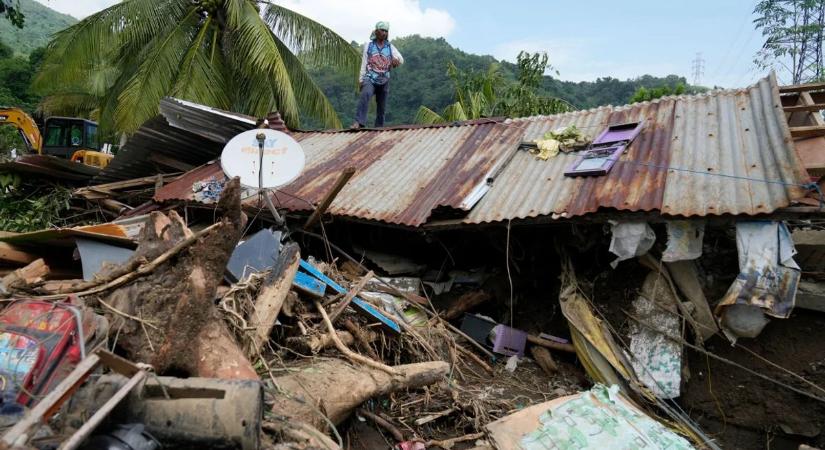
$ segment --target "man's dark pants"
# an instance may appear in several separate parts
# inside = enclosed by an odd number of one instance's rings
[[[386,105],[389,89],[389,82],[382,85],[375,84],[369,81],[362,82],[362,87],[356,113],[356,120],[360,125],[365,126],[371,97],[375,94],[377,107],[376,112],[375,127],[383,127],[385,115]]]

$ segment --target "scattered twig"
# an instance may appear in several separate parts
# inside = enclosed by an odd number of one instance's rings
[[[333,325],[336,319],[346,308],[351,302],[360,292],[369,280],[373,279],[374,273],[370,271],[360,279],[357,284],[350,289],[338,307],[334,310],[330,316],[330,320]]]
[[[205,235],[223,226],[223,222],[218,222],[206,228],[181,241],[173,247],[162,254],[159,257],[147,264],[142,265],[135,270],[97,287],[80,292],[66,292],[59,294],[35,297],[39,300],[59,299],[65,297],[65,293],[73,293],[79,297],[97,294],[116,287],[153,272],[158,266],[164,263],[181,251],[195,243],[199,239]]]
[[[352,351],[343,344],[338,337],[335,329],[322,305],[316,299],[315,305],[322,317],[331,338],[335,344],[337,349],[347,357],[353,361],[381,370],[393,376],[397,376],[397,371],[390,367],[384,364],[363,356]]]
[[[443,411],[437,412],[423,417],[418,419],[414,422],[416,426],[421,426],[428,423],[438,419],[439,418],[447,416],[457,411],[457,410],[454,406]]]
[[[403,435],[400,430],[388,421],[381,417],[371,412],[361,408],[356,412],[361,416],[372,421],[377,425],[385,430],[390,433],[397,442],[401,442],[405,440]]]
[[[474,433],[458,437],[444,440],[431,440],[427,442],[426,446],[437,446],[442,448],[446,450],[451,450],[456,443],[474,440],[484,437],[484,433]]]
[[[456,349],[461,353],[469,357],[491,375],[494,374],[494,369],[477,355],[471,351],[459,345],[456,345]]]
[[[371,345],[370,339],[364,331],[357,325],[351,320],[347,319],[342,324],[359,343],[368,353],[370,357],[376,360],[380,360],[380,358],[376,352],[373,349]]]
[[[114,313],[142,324],[150,327],[155,330],[158,330],[158,327],[149,322],[137,317],[124,312],[112,306],[103,300],[98,298],[99,303],[101,304]]]

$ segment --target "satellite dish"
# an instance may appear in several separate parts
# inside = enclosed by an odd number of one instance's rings
[[[287,184],[295,179],[302,173],[305,163],[305,154],[300,144],[287,134],[279,131],[267,129],[254,129],[239,134],[232,138],[225,146],[221,155],[221,166],[225,174],[229,177],[239,177],[242,185],[249,188],[276,188]],[[263,134],[263,156],[261,152],[259,134]],[[262,178],[258,169],[263,166]]]

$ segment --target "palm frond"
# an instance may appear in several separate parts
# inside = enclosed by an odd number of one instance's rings
[[[288,73],[292,82],[293,90],[300,109],[303,113],[319,120],[328,128],[341,128],[341,122],[333,106],[318,86],[312,79],[305,69],[303,65],[295,55],[280,41],[276,39],[275,41],[279,49]]]
[[[418,124],[428,125],[441,123],[445,123],[446,121],[443,117],[434,111],[422,105],[417,112],[414,118],[414,122]]]
[[[119,104],[115,110],[115,124],[118,129],[128,132],[134,132],[147,120],[158,114],[159,101],[171,91],[183,58],[190,42],[194,29],[200,19],[194,6],[183,19],[177,22],[175,29],[164,35],[159,35],[145,47],[137,71],[126,84],[118,97]]]
[[[464,121],[468,119],[467,115],[462,104],[457,102],[447,106],[444,111],[443,116],[446,122]]]
[[[54,69],[40,72],[35,81],[36,87],[48,89],[48,85],[75,81],[89,73],[92,68],[103,60],[112,60],[124,44],[130,47],[121,53],[132,54],[156,36],[164,34],[169,27],[175,25],[187,11],[188,0],[171,0],[160,2],[152,0],[125,0],[86,18],[80,22],[55,34],[50,42],[44,61],[44,66]]]
[[[266,95],[266,90],[262,88],[259,73],[266,77],[277,107],[288,126],[298,127],[299,121],[299,112],[291,80],[275,38],[268,26],[260,18],[254,5],[246,0],[226,0],[225,5],[228,18],[228,26],[232,37],[231,60],[237,68],[242,69],[248,76],[239,87],[245,96]],[[262,116],[274,108],[258,109],[267,102],[253,99],[257,104],[256,109],[244,111],[248,114]]]
[[[226,85],[226,75],[224,71],[223,56],[219,49],[212,48],[219,44],[216,40],[218,29],[214,25],[212,18],[208,17],[204,21],[181,62],[171,95],[176,97],[219,108],[227,109],[231,106]]]
[[[264,20],[271,28],[276,37],[294,53],[307,57],[307,62],[311,64],[329,66],[349,72],[356,75],[360,61],[360,56],[357,50],[335,32],[313,20],[296,12],[275,4],[267,2],[267,6],[263,16]]]

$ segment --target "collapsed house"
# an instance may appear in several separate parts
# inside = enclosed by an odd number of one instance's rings
[[[2,439],[8,445],[34,443],[31,434],[50,418],[50,440],[72,449],[91,438],[127,441],[125,436],[166,445],[203,445],[215,448],[566,448],[624,448],[632,444],[657,448],[757,448],[767,438],[788,446],[825,444],[825,365],[817,338],[825,332],[825,291],[817,283],[823,271],[820,217],[824,199],[816,177],[825,169],[825,135],[814,86],[780,88],[772,75],[747,88],[541,117],[481,120],[442,125],[308,132],[287,129],[275,113],[264,121],[175,99],[164,99],[160,116],[146,123],[107,167],[74,195],[110,212],[114,220],[108,224],[3,236],[2,262],[18,268],[2,281],[14,307],[55,314],[43,303],[58,301],[63,315],[82,314],[72,329],[113,351],[83,352],[55,365],[69,375],[29,384],[57,398],[21,399],[30,409]],[[218,158],[224,145],[238,133],[264,126],[288,133],[303,147],[308,165],[292,183],[269,192],[274,213],[254,190],[226,179]],[[107,374],[65,403],[65,399],[101,363],[120,375]]]

